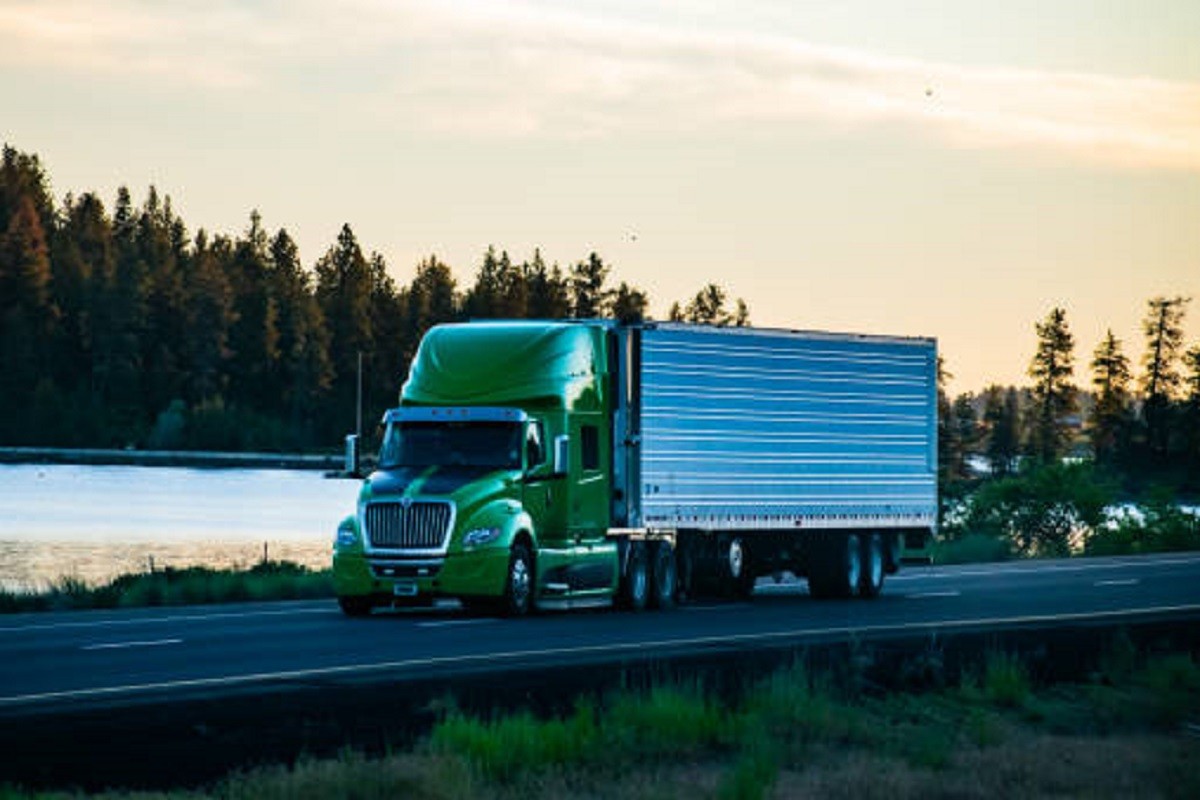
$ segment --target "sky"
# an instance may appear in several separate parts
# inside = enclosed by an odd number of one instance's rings
[[[626,0],[277,0],[0,0],[0,140],[43,158],[56,196],[94,190],[111,205],[118,186],[127,185],[138,203],[153,183],[193,229],[242,233],[254,208],[268,229],[287,228],[310,267],[349,222],[365,250],[382,253],[399,283],[410,281],[418,261],[434,253],[467,282],[490,244],[523,261],[537,248],[564,267],[596,251],[613,266],[613,277],[648,289],[655,317],[712,281],[747,301],[754,325],[937,337],[956,391],[1023,382],[1036,342],[1033,325],[1061,305],[1076,338],[1076,381],[1086,386],[1092,350],[1110,327],[1135,363],[1144,351],[1140,323],[1151,296],[1191,296],[1187,342],[1200,343],[1200,7],[1196,0],[839,0],[744,0],[733,2]]]

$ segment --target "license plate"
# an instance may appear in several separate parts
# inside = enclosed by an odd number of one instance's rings
[[[395,582],[393,586],[393,592],[394,596],[403,597],[412,597],[418,595],[418,588],[416,582],[411,580],[403,580]]]

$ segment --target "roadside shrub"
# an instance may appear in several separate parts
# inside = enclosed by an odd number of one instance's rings
[[[526,770],[580,764],[591,755],[598,734],[594,711],[590,704],[580,702],[571,718],[538,720],[529,711],[488,721],[469,718],[457,713],[450,715],[436,726],[430,736],[430,745],[435,753],[460,756],[490,780],[511,781]]]
[[[213,569],[205,567],[169,568],[149,573],[122,575],[101,586],[91,586],[76,577],[64,577],[46,590],[38,592],[0,592],[0,613],[58,610],[166,606],[258,600],[310,599],[333,596],[332,578],[328,570],[316,571],[291,562],[267,561],[245,571]]]
[[[994,704],[1006,708],[1019,708],[1024,706],[1031,693],[1030,683],[1024,664],[1017,657],[1001,652],[990,652],[987,657],[984,672],[982,686],[985,697]]]
[[[730,730],[729,716],[711,695],[698,686],[668,686],[655,686],[644,694],[623,693],[612,703],[606,714],[606,728],[616,741],[609,742],[631,753],[671,754],[675,755],[692,754],[721,744],[737,732]]]
[[[1078,540],[1084,540],[1105,521],[1104,511],[1113,499],[1113,487],[1100,479],[1089,464],[1049,464],[1032,467],[1019,475],[987,482],[969,498],[963,528],[969,534],[1007,541],[1015,553],[1028,556],[1068,556]]]
[[[1171,491],[1161,489],[1152,493],[1149,501],[1094,531],[1087,539],[1084,551],[1090,555],[1124,555],[1157,552],[1170,552],[1200,550],[1200,515],[1187,512],[1174,503]]]

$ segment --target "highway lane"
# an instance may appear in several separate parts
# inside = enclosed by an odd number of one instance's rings
[[[800,581],[760,581],[753,600],[738,603],[698,602],[669,613],[556,612],[518,621],[469,616],[448,602],[432,609],[378,613],[367,619],[344,619],[332,601],[0,616],[0,712],[85,702],[127,702],[145,697],[287,685],[399,679],[465,671],[600,661],[902,632],[919,633],[1036,621],[1047,623],[1132,614],[1186,615],[1200,619],[1200,553],[909,569],[888,578],[882,597],[875,601],[813,601]]]

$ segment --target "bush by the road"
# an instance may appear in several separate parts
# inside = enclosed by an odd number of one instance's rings
[[[1093,532],[1086,542],[1085,553],[1089,555],[1122,555],[1146,553],[1200,550],[1200,516],[1182,509],[1172,502],[1168,493],[1159,491],[1146,505],[1134,507],[1109,524]]]
[[[65,577],[44,591],[0,591],[0,613],[156,606],[172,606],[207,603],[320,598],[333,596],[332,578],[329,570],[315,571],[292,562],[264,561],[247,570],[214,569],[206,567],[169,568],[147,573],[122,575],[102,585],[92,586],[76,578]]]
[[[931,553],[935,563],[951,564],[1006,560],[1011,557],[1057,557],[1073,555],[1114,555],[1193,550],[1200,550],[1200,516],[1180,507],[1171,489],[1154,489],[1144,503],[1118,505],[1116,484],[1088,463],[1031,466],[1016,475],[986,481],[947,505],[938,539],[934,542]]]

